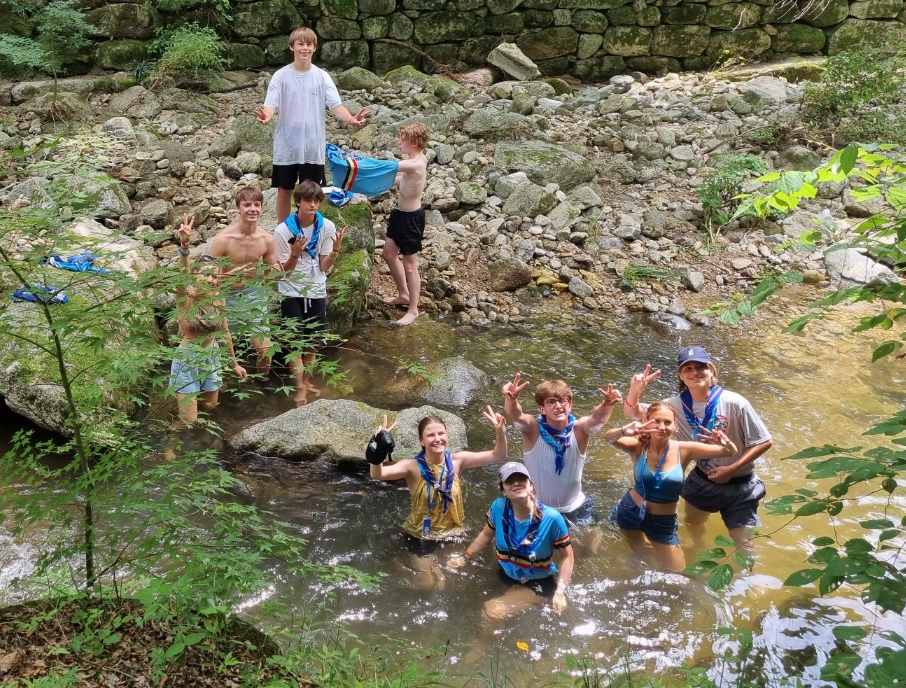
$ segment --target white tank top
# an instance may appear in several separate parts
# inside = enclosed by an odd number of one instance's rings
[[[570,444],[565,453],[563,469],[558,476],[555,466],[556,454],[540,435],[531,451],[524,453],[523,457],[539,497],[542,503],[553,508],[562,513],[566,513],[576,510],[587,499],[581,488],[582,474],[586,455],[579,453],[574,430],[569,434]]]

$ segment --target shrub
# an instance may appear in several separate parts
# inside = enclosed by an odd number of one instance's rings
[[[706,228],[713,241],[720,227],[725,224],[739,207],[739,202],[736,198],[742,191],[742,186],[745,181],[754,176],[763,174],[769,170],[764,160],[752,154],[739,154],[719,157],[714,169],[699,186],[697,192],[702,203]]]
[[[196,24],[188,24],[163,35],[153,43],[152,50],[162,52],[154,69],[155,83],[165,79],[171,79],[183,77],[196,77],[206,71],[221,71],[227,67],[229,62],[225,56],[226,44],[213,29],[200,27]]]

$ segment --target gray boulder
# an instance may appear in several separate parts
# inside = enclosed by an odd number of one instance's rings
[[[841,289],[862,285],[882,285],[897,284],[899,280],[895,273],[887,267],[854,249],[850,248],[828,252],[825,256],[825,263],[832,288]]]
[[[40,208],[50,208],[54,201],[46,192],[46,185],[51,183],[66,189],[70,193],[86,197],[92,215],[101,219],[115,218],[131,212],[131,206],[124,190],[116,181],[100,173],[87,172],[81,175],[70,174],[60,175],[50,180],[40,177],[33,177],[0,190],[0,199],[10,203],[20,198]]]
[[[531,60],[513,43],[501,43],[490,52],[487,57],[487,62],[497,67],[512,77],[521,81],[527,81],[538,77],[540,72],[536,64]]]
[[[56,84],[53,80],[30,81],[17,82],[10,90],[11,99],[13,103],[19,103],[44,94],[51,94],[55,91],[85,95],[110,91],[112,87],[111,81],[106,77],[90,76],[64,79],[60,79]]]
[[[488,379],[487,374],[462,357],[454,357],[439,361],[428,365],[428,377],[430,382],[423,394],[424,399],[430,403],[446,406],[465,406],[486,386]]]
[[[453,197],[463,205],[470,206],[474,206],[482,204],[487,198],[487,192],[483,186],[477,182],[468,181],[459,183],[455,188]]]
[[[516,186],[507,197],[503,207],[504,212],[508,215],[516,215],[522,217],[534,217],[540,214],[545,214],[557,204],[557,200],[555,196],[542,187],[531,183],[523,183]]]
[[[116,139],[126,142],[135,140],[135,133],[131,123],[127,117],[118,116],[109,119],[101,125],[101,131]]]
[[[494,139],[517,134],[523,136],[531,134],[537,130],[535,123],[523,115],[511,112],[506,112],[490,107],[478,109],[472,113],[463,125],[463,131],[472,136]]]
[[[392,411],[374,408],[358,401],[319,399],[315,402],[282,414],[272,419],[250,426],[227,441],[234,450],[295,461],[310,461],[322,459],[337,463],[367,465],[364,456],[367,444],[375,428],[379,427],[385,414],[398,423],[398,429],[393,432],[396,444],[393,459],[409,458],[421,451],[417,430],[419,420],[428,415],[436,415],[443,419],[447,426],[450,449],[456,451],[467,444],[465,423],[454,414],[428,406],[407,409],[396,414]]]
[[[785,102],[788,96],[787,87],[785,82],[775,77],[767,76],[759,76],[749,81],[742,89],[742,97],[751,104],[759,106],[772,105],[776,105]]]
[[[516,258],[501,258],[489,264],[490,280],[489,286],[491,290],[500,292],[505,291],[513,291],[530,283],[532,278],[532,270],[527,264]]]
[[[361,67],[356,66],[339,73],[336,78],[336,84],[338,88],[349,91],[356,90],[368,90],[389,85],[378,76],[372,72]]]
[[[162,107],[154,93],[141,86],[137,85],[113,96],[108,104],[111,111],[143,119],[152,119],[162,112]]]
[[[557,183],[561,189],[567,191],[595,177],[595,170],[590,160],[585,156],[553,143],[541,141],[523,141],[515,142],[505,141],[497,144],[495,150],[494,161],[497,166],[509,172],[516,171],[524,171],[532,182],[539,184]]]
[[[818,214],[803,210],[798,210],[783,219],[781,223],[784,235],[798,240],[804,233],[822,229],[825,219]]]

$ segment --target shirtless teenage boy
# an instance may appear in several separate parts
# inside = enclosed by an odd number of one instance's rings
[[[420,201],[426,184],[427,162],[425,151],[430,133],[426,124],[415,123],[402,126],[399,141],[401,153],[408,156],[407,160],[401,161],[395,183],[399,190],[397,205],[391,212],[388,221],[387,236],[382,255],[386,261],[400,296],[384,298],[387,304],[407,306],[407,313],[395,323],[402,326],[412,323],[418,316],[418,303],[421,286],[417,253],[421,250],[425,227],[425,213]]]
[[[268,353],[270,341],[262,324],[266,319],[268,311],[267,293],[260,284],[248,284],[248,276],[254,275],[261,260],[270,268],[276,267],[274,239],[271,234],[258,227],[258,221],[262,214],[263,194],[258,187],[244,187],[236,194],[235,201],[239,216],[238,220],[217,234],[211,246],[211,254],[215,259],[226,258],[226,265],[220,275],[241,278],[230,282],[226,292],[226,311],[230,330],[234,331],[238,325],[248,325],[254,338],[252,342],[257,354],[256,371],[265,376],[269,373],[271,360]]]

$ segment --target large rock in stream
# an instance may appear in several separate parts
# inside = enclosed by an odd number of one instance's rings
[[[465,424],[457,415],[428,406],[407,409],[398,413],[349,400],[331,400],[322,399],[247,428],[227,441],[234,450],[295,461],[311,461],[323,459],[338,463],[368,465],[364,457],[366,445],[375,429],[380,426],[384,415],[398,423],[394,436],[396,447],[393,454],[394,459],[410,458],[422,450],[416,433],[418,422],[427,415],[439,416],[446,423],[450,449],[454,451],[464,447],[467,441]]]
[[[69,434],[65,426],[65,399],[56,360],[36,345],[50,346],[50,338],[47,323],[42,314],[39,304],[15,301],[8,304],[0,317],[0,329],[25,337],[8,336],[0,352],[0,390],[9,408],[44,428],[63,434]],[[58,246],[66,246],[64,256],[90,249],[106,269],[136,275],[156,267],[157,261],[152,249],[133,239],[123,236],[93,220],[78,220],[62,234]],[[73,391],[77,401],[86,394],[94,395],[92,388],[101,390],[92,427],[96,431],[104,427],[107,406],[128,412],[136,396],[143,392],[144,381],[136,381],[134,388],[109,391],[104,382],[104,369],[77,376],[73,383]],[[92,280],[88,285],[65,289],[71,303],[51,306],[55,309],[74,308],[98,301],[98,291],[107,299],[111,296],[98,280]],[[72,365],[71,373],[85,369],[95,357],[90,348],[82,345],[82,335],[74,333],[65,339],[70,343],[66,358]],[[70,282],[73,273],[48,268],[44,273],[49,284],[59,286]],[[119,331],[105,332],[106,340],[105,348],[118,346]],[[154,337],[154,321],[148,313],[148,335]]]

